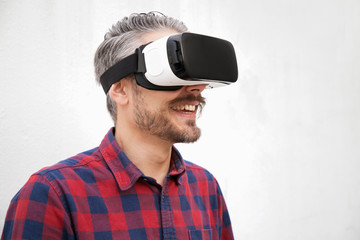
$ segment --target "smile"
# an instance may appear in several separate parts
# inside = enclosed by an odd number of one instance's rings
[[[185,104],[187,105],[184,105],[172,107],[173,110],[178,111],[184,111],[195,112],[197,108],[197,105],[191,105]]]

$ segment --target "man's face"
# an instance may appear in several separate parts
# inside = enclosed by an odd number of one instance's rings
[[[200,94],[205,86],[198,86],[184,87],[179,90],[173,92],[165,91],[158,91],[148,90],[134,84],[134,112],[134,120],[137,127],[150,134],[172,143],[185,142],[195,142],[199,138],[201,133],[196,124],[197,112],[198,110],[199,112],[205,103],[205,99]],[[189,88],[198,89],[191,93],[188,90]]]
[[[185,142],[194,142],[199,138],[201,133],[196,124],[197,112],[201,110],[202,106],[205,104],[205,99],[200,95],[206,85],[185,86],[176,91],[159,91],[149,90],[139,86],[138,87],[135,82],[132,86],[133,90],[134,116],[134,120],[137,127],[150,134],[172,143]],[[177,33],[175,32],[161,31],[146,34],[143,39],[143,43],[154,41],[164,36]]]

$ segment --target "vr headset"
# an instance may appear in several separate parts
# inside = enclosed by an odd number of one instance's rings
[[[217,38],[187,32],[168,36],[142,46],[136,49],[135,53],[123,59],[112,66],[100,76],[100,82],[106,94],[112,85],[130,74],[134,74],[138,85],[151,90],[161,90],[170,91],[177,90],[186,85],[208,84],[208,88],[228,85],[237,81],[238,75],[236,56],[233,46],[230,42]]]

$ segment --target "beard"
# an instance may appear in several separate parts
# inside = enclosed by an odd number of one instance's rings
[[[201,130],[197,126],[195,120],[188,120],[185,122],[186,128],[183,130],[178,128],[171,120],[166,114],[171,110],[171,106],[174,106],[179,103],[187,101],[199,101],[199,114],[205,104],[205,99],[201,96],[189,95],[175,99],[165,104],[163,109],[153,112],[145,108],[144,100],[139,92],[136,94],[135,109],[135,122],[137,126],[152,135],[159,137],[160,139],[174,143],[191,143],[196,141],[200,138],[201,134]]]

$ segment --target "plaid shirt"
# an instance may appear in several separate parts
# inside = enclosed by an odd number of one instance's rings
[[[45,168],[34,174],[12,200],[6,218],[2,239],[87,239],[134,239],[138,240],[149,239],[233,239],[232,229],[228,212],[219,185],[213,176],[203,168],[183,160],[174,147],[169,172],[162,187],[152,178],[146,176],[130,161],[117,143],[111,129],[105,137],[99,147],[58,163],[53,166]]]

